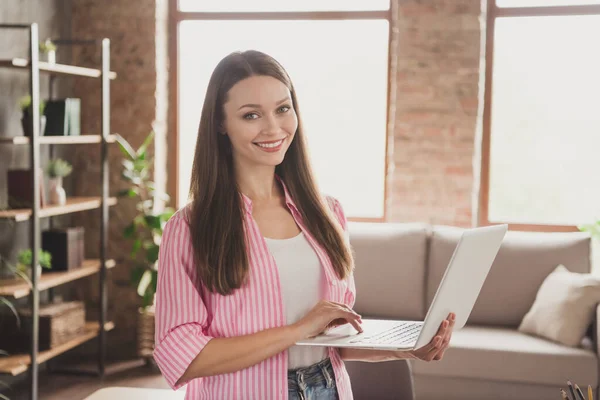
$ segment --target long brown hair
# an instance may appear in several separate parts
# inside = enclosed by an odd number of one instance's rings
[[[218,133],[224,120],[224,104],[227,100],[228,91],[238,82],[252,76],[269,76],[277,79],[287,86],[291,94],[294,109],[298,117],[298,128],[282,163],[276,167],[275,173],[281,177],[296,205],[306,228],[326,251],[339,278],[343,279],[349,274],[353,266],[352,253],[344,238],[341,226],[316,186],[308,159],[304,135],[295,92],[290,78],[282,66],[272,57],[257,51],[233,52],[218,63],[210,79],[202,111],[192,170],[190,190],[191,207],[188,221],[199,275],[202,281],[209,290],[224,295],[229,294],[244,283],[249,269],[245,239],[244,214],[245,208],[235,177],[231,146],[228,136]]]

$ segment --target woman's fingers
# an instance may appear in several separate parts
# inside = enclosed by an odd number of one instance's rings
[[[360,319],[358,320],[362,320],[361,316],[357,313],[351,308],[345,304],[331,301],[330,303],[337,306],[354,314]]]
[[[449,345],[451,338],[456,319],[454,314],[452,312],[448,320],[448,326],[441,344],[441,348],[434,358],[436,360],[441,360],[443,357]]]
[[[420,359],[428,361],[441,359],[449,344],[450,339],[455,320],[455,314],[450,313],[447,319],[442,322],[434,338],[428,344],[417,350],[412,352]]]

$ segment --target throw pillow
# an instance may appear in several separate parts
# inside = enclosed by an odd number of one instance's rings
[[[531,308],[524,317],[518,329],[521,332],[545,338],[569,346],[575,347],[579,345],[593,319],[597,304],[600,303],[600,278],[591,274],[574,273],[570,271],[563,265],[559,265],[553,272],[548,275],[538,290],[535,300]]]

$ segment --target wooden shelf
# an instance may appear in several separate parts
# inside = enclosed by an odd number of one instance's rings
[[[39,217],[43,218],[73,213],[87,210],[98,209],[101,205],[101,197],[71,197],[67,199],[67,204],[63,206],[52,205],[41,208]],[[0,211],[0,219],[12,219],[18,222],[25,221],[31,217],[32,213],[32,209],[10,209],[6,210]],[[117,201],[115,197],[110,197],[108,200],[108,205],[111,206],[115,205]]]
[[[65,343],[50,350],[38,352],[37,363],[41,364],[98,336],[100,331],[98,322],[86,322],[85,330],[81,335]],[[18,354],[5,357],[0,357],[0,373],[15,376],[26,371],[31,363],[31,358],[29,354]],[[114,329],[114,322],[107,322],[104,326],[104,330],[107,331]]]
[[[102,135],[89,135],[72,136],[40,136],[39,140],[40,144],[87,144],[102,143]],[[0,137],[0,144],[24,145],[30,143],[30,138],[23,136],[16,136],[14,137]],[[115,143],[115,135],[110,135],[107,139],[107,143]]]
[[[100,78],[102,74],[101,70],[97,69],[61,64],[51,64],[46,62],[40,61],[39,66],[40,71],[52,74],[61,75],[86,77],[95,78]],[[20,69],[29,69],[29,60],[21,58],[13,58],[11,59],[0,60],[0,67]],[[109,72],[109,78],[113,80],[116,79],[117,75],[114,71]]]
[[[85,260],[81,268],[72,271],[58,272],[43,272],[38,282],[38,290],[40,291],[59,286],[65,283],[77,280],[94,274],[100,271],[100,260],[96,259]],[[0,280],[0,296],[9,296],[16,299],[24,297],[30,294],[31,288],[28,282],[21,278],[7,279]],[[115,260],[107,260],[106,264],[106,268],[110,269],[116,266]]]

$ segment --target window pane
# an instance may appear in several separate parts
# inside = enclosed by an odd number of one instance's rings
[[[600,4],[600,0],[496,0],[497,5],[500,7],[527,7],[550,6],[560,6],[577,5],[581,5]]]
[[[179,165],[181,203],[186,200],[198,124],[205,91],[212,71],[220,59],[235,50],[257,49],[271,55],[284,65],[294,82],[316,177],[323,192],[338,197],[343,203],[348,216],[381,217],[383,213],[385,168],[388,48],[388,20],[341,20],[336,21],[185,21],[180,24],[179,73],[180,78],[179,119],[180,156]]]
[[[600,214],[600,179],[598,175],[598,160],[600,145],[600,114],[598,106],[598,95],[600,91],[600,54],[597,50],[597,39],[600,35],[600,16],[567,16],[561,17],[501,18],[496,20],[492,101],[490,203],[490,220],[529,223],[574,224],[587,221]]]
[[[292,1],[270,0],[229,0],[209,1],[187,0],[179,0],[179,8],[181,11],[224,12],[273,12],[277,11],[281,12],[298,11],[354,11],[377,10],[389,10],[390,0],[312,0]]]

